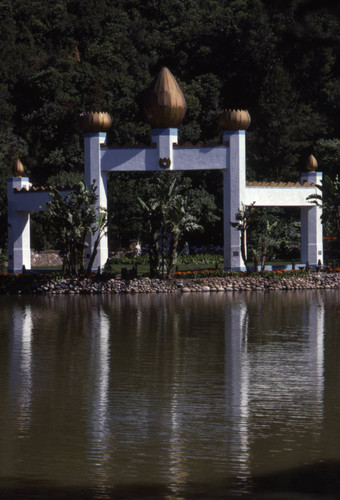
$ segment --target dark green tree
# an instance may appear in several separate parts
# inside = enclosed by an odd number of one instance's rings
[[[128,144],[147,143],[150,139],[150,129],[143,121],[143,94],[163,65],[168,66],[176,77],[186,96],[188,105],[187,115],[179,130],[179,141],[216,140],[219,136],[216,118],[221,107],[240,107],[249,109],[253,121],[248,133],[247,173],[249,180],[297,180],[305,158],[313,151],[326,173],[333,178],[339,150],[337,142],[340,135],[340,78],[339,55],[340,37],[339,6],[335,1],[296,0],[292,1],[250,0],[163,1],[111,0],[45,0],[0,0],[1,57],[0,78],[0,108],[1,112],[0,139],[5,149],[0,158],[1,176],[6,177],[15,158],[12,145],[21,143],[19,152],[32,182],[40,184],[60,178],[73,180],[84,171],[82,139],[77,123],[81,111],[100,110],[109,112],[113,118],[113,126],[108,135],[108,143]],[[222,210],[220,187],[213,175],[201,176],[201,185],[191,176],[194,186],[213,194]],[[117,218],[124,217],[123,206],[117,208]],[[132,217],[133,224],[139,224],[136,217]]]
[[[255,202],[248,206],[242,205],[235,216],[236,221],[230,224],[240,232],[240,238],[241,254],[245,267],[249,273],[250,267],[250,259],[253,260],[255,271],[259,266],[263,274],[267,260],[275,260],[277,255],[286,259],[293,256],[297,256],[300,244],[300,223],[296,218],[297,213],[284,214],[281,208],[271,208],[255,207]]]

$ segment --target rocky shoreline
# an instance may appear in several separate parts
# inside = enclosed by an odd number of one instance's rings
[[[311,272],[311,273],[283,274],[276,276],[263,276],[253,275],[202,278],[196,279],[171,279],[167,280],[140,278],[131,280],[116,279],[102,279],[95,277],[72,278],[55,280],[51,278],[36,280],[25,293],[61,295],[92,294],[113,294],[178,293],[189,293],[253,291],[288,290],[333,289],[340,289],[340,273]]]

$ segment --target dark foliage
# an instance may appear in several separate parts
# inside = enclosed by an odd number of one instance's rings
[[[87,109],[108,111],[113,116],[113,125],[109,135],[109,143],[131,144],[149,140],[150,130],[143,120],[143,93],[163,65],[170,68],[184,91],[188,105],[187,115],[180,129],[180,141],[194,141],[218,138],[220,133],[216,121],[217,112],[224,107],[248,108],[253,119],[248,135],[248,175],[250,179],[296,180],[307,156],[314,151],[323,171],[334,178],[340,154],[340,60],[339,53],[340,41],[339,4],[331,1],[297,0],[274,2],[267,0],[204,0],[162,0],[121,0],[114,2],[107,0],[0,0],[1,57],[0,82],[0,170],[3,181],[8,174],[13,160],[20,156],[33,183],[45,183],[59,176],[74,178],[83,171],[82,137],[77,124],[79,114]],[[222,191],[216,177],[202,176],[200,187],[214,195],[218,205]],[[216,234],[215,226],[210,232]]]

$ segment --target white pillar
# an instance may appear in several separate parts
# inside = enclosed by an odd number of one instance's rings
[[[21,190],[23,188],[29,190],[30,185],[28,177],[15,177],[7,179],[8,213],[8,271],[14,273],[21,273],[24,265],[26,269],[31,269],[30,231],[30,213],[27,211],[21,211],[16,199],[15,189]]]
[[[306,264],[307,262],[311,265],[318,265],[319,260],[323,265],[323,229],[321,219],[322,209],[312,204],[310,207],[301,207],[301,263]],[[301,175],[301,182],[315,183],[319,184],[322,180],[322,172],[303,172]]]
[[[152,142],[156,143],[158,151],[158,160],[163,166],[163,167],[159,164],[157,165],[161,168],[164,168],[166,170],[173,170],[174,165],[173,158],[173,144],[178,142],[178,128],[165,128],[163,129],[152,129]]]
[[[320,218],[321,212],[320,208],[315,206],[310,208],[306,207],[301,207],[301,263],[306,264],[307,262],[311,265],[317,265],[319,261],[323,264],[323,251],[322,230],[322,226]]]
[[[86,133],[84,136],[85,172],[85,182],[88,187],[95,181],[95,184],[97,188],[96,192],[98,196],[97,207],[101,207],[107,210],[107,183],[106,172],[101,172],[101,144],[105,144],[106,138],[106,133],[99,132],[97,133]],[[103,269],[104,266],[108,258],[108,239],[106,233],[101,239],[97,249],[97,253],[92,266],[92,270]],[[89,245],[85,251],[85,268],[87,268],[98,234],[97,232],[93,235],[88,235],[88,245]]]
[[[236,222],[235,217],[239,209],[244,198],[246,178],[246,155],[245,132],[243,129],[238,131],[224,131],[223,136],[223,142],[229,142],[230,168],[223,171],[223,185],[224,207],[224,265],[225,269],[240,270],[244,268],[244,264],[241,256],[240,241],[240,232],[231,226],[230,222]]]

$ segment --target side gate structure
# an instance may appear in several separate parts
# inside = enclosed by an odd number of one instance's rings
[[[84,134],[85,170],[85,182],[89,186],[95,181],[97,186],[98,206],[107,208],[107,174],[112,172],[155,171],[164,171],[221,170],[223,175],[224,242],[224,269],[239,270],[244,269],[240,249],[240,232],[231,226],[230,222],[235,220],[235,215],[242,204],[246,206],[255,202],[255,207],[299,207],[301,211],[301,263],[313,265],[323,264],[323,245],[322,238],[321,209],[307,201],[307,196],[318,193],[315,184],[322,180],[322,173],[316,171],[317,163],[312,154],[307,160],[306,171],[302,172],[299,183],[246,183],[246,131],[250,124],[250,114],[243,110],[225,110],[220,114],[219,123],[223,131],[222,142],[216,145],[190,146],[178,145],[178,128],[184,117],[186,110],[185,98],[174,77],[167,68],[162,68],[154,88],[148,95],[145,102],[146,119],[152,128],[152,144],[148,147],[106,147],[106,133],[111,126],[111,117],[106,113],[92,112],[81,115],[80,124]],[[17,161],[13,177],[7,180],[8,208],[8,249],[9,259],[8,268],[10,272],[21,273],[23,268],[31,269],[30,241],[30,211],[41,210],[50,198],[48,189],[34,188],[24,173],[20,161]],[[93,265],[93,270],[104,267],[108,257],[108,243],[107,236],[103,236],[100,242]],[[86,255],[87,263],[93,250],[96,234],[89,237],[89,251]]]

